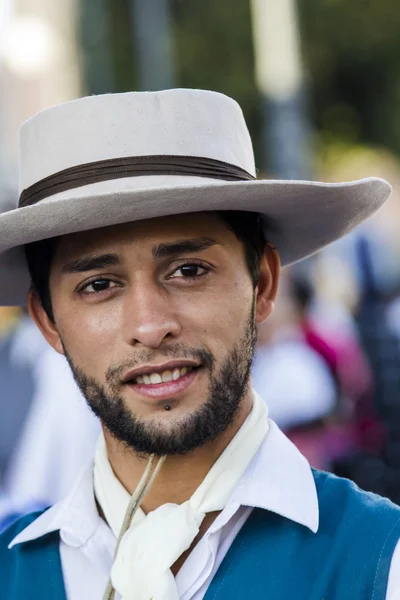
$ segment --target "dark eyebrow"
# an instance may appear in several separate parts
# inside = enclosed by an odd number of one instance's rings
[[[67,274],[80,273],[104,268],[110,266],[116,266],[121,264],[121,258],[116,254],[105,254],[101,255],[93,255],[80,258],[65,264],[62,268],[62,272]]]
[[[217,241],[211,238],[204,237],[200,238],[178,240],[167,243],[162,243],[153,248],[152,253],[154,258],[161,258],[184,253],[200,252],[212,246],[217,244]]]

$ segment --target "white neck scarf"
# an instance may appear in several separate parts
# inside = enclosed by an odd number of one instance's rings
[[[253,408],[241,428],[212,467],[203,481],[188,501],[180,505],[169,503],[161,506],[146,515],[140,508],[136,513],[130,527],[122,538],[111,572],[112,584],[123,600],[179,600],[178,593],[174,577],[170,569],[177,560],[191,545],[198,532],[206,513],[224,509],[235,486],[258,450],[268,431],[268,413],[265,402],[253,391]],[[94,471],[94,484],[95,494],[107,521],[114,534],[118,538],[130,499],[130,495],[115,476],[108,460],[104,437],[101,436],[96,447]]]

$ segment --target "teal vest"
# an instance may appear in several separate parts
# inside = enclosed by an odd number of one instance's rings
[[[213,579],[204,600],[242,600],[248,597],[255,600],[385,600],[391,559],[400,534],[400,508],[380,497],[360,491],[352,482],[318,471],[313,471],[319,499],[320,521],[319,531],[315,535],[307,528],[269,511],[255,509],[240,531]],[[66,600],[60,557],[58,533],[49,534],[37,540],[20,544],[8,551],[7,546],[13,538],[41,513],[36,513],[24,517],[8,529],[0,538],[0,597],[6,600]]]

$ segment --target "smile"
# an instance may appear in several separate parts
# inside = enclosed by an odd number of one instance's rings
[[[161,400],[165,400],[176,397],[180,393],[184,392],[195,380],[200,370],[200,367],[192,366],[183,366],[138,374],[125,383],[140,395],[150,399]]]
[[[155,372],[147,374],[140,375],[135,378],[133,382],[134,383],[150,385],[154,385],[168,382],[177,380],[182,377],[187,373],[192,371],[194,367],[183,367],[181,368],[176,368],[172,370],[168,369],[161,372]]]

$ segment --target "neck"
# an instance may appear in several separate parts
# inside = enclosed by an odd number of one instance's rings
[[[142,508],[146,513],[154,510],[166,503],[173,503],[180,504],[188,500],[199,486],[211,468],[244,423],[252,408],[252,394],[250,389],[243,400],[233,422],[220,436],[189,453],[184,455],[174,455],[168,456],[142,504]],[[128,492],[132,495],[146,467],[147,459],[136,454],[133,450],[127,449],[126,444],[115,439],[103,425],[103,428],[109,461],[116,476]]]

